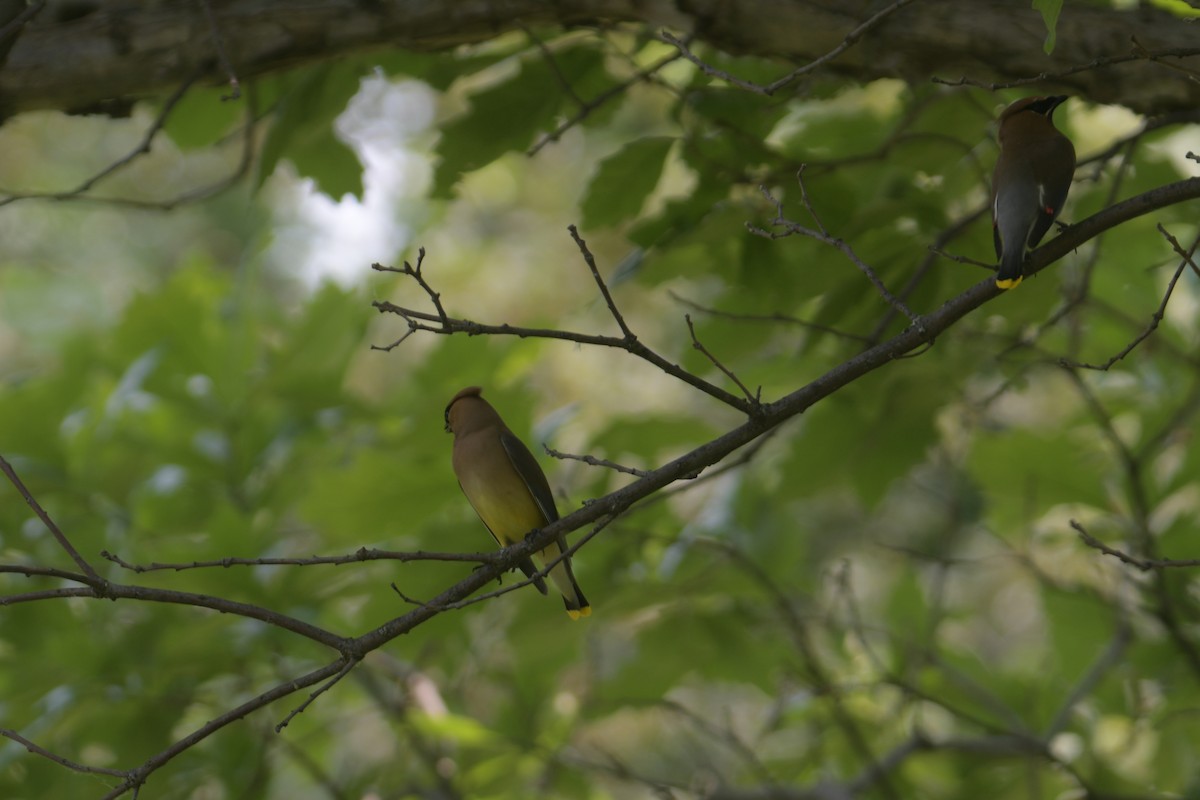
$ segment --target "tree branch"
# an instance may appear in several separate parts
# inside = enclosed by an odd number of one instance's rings
[[[394,0],[350,5],[332,0],[308,2],[234,0],[212,6],[214,22],[195,4],[88,5],[89,14],[58,18],[42,13],[27,24],[0,75],[0,93],[5,111],[90,108],[113,98],[137,98],[168,91],[199,66],[212,83],[228,83],[231,71],[213,48],[214,26],[227,53],[236,54],[240,82],[300,64],[311,64],[385,47],[432,53],[485,41],[524,25],[582,28],[628,21],[652,28],[695,31],[697,37],[722,50],[817,66],[863,83],[883,77],[922,81],[933,75],[962,75],[961,81],[987,85],[1012,85],[1025,80],[1055,81],[1096,102],[1121,104],[1145,114],[1200,106],[1200,84],[1191,80],[1145,81],[1129,64],[1152,62],[1180,65],[1199,52],[1189,25],[1152,5],[1125,10],[1082,4],[1070,6],[1058,21],[1056,49],[1049,55],[1028,46],[1029,27],[1042,25],[1036,11],[1001,0],[922,0],[919,13],[891,13],[905,4],[896,1],[881,9],[869,0],[844,0],[838,4],[780,3],[773,0],[695,0],[685,5],[624,0],[511,0],[505,3],[432,4]],[[947,38],[947,29],[979,32],[975,35]],[[1136,42],[1119,53],[1112,53],[1114,42]]]

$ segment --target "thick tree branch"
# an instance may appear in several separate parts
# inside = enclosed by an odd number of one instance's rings
[[[868,0],[846,0],[837,4],[781,3],[776,0],[695,0],[689,3],[631,0],[511,0],[473,3],[409,2],[346,3],[340,0],[319,0],[303,4],[241,0],[212,5],[212,20],[200,2],[123,4],[105,0],[87,14],[66,19],[45,10],[31,21],[15,43],[0,77],[0,107],[6,114],[33,109],[81,109],[168,92],[200,66],[213,84],[241,81],[284,69],[384,47],[427,53],[484,41],[521,26],[552,25],[570,29],[624,23],[683,31],[722,50],[780,59],[779,79],[835,53],[822,67],[858,82],[889,76],[923,83],[934,76],[991,85],[1033,79],[1048,81],[1097,102],[1118,103],[1147,114],[1200,106],[1200,82],[1181,77],[1146,82],[1140,64],[1149,61],[1193,70],[1199,51],[1192,26],[1148,4],[1125,12],[1081,3],[1066,5],[1057,27],[1057,44],[1052,56],[1029,44],[1046,35],[1040,14],[1018,0],[921,0],[864,27],[880,7]]]
[[[857,379],[934,342],[939,335],[976,308],[1003,294],[990,276],[950,300],[902,332],[862,352],[776,402],[762,404],[745,423],[654,470],[629,485],[593,501],[503,551],[504,557],[484,567],[421,607],[357,639],[356,645],[367,650],[409,631],[437,613],[438,608],[458,602],[525,558],[549,545],[560,536],[607,517],[619,515],[636,502],[685,477],[694,476]],[[1064,233],[1031,254],[1026,272],[1034,274],[1098,234],[1122,222],[1163,207],[1200,197],[1200,177],[1168,185],[1129,199],[1070,226]],[[495,334],[559,339],[609,347],[621,347],[620,339],[550,330],[520,328],[508,325],[488,326],[451,319],[449,332],[441,324],[424,329],[437,333]],[[414,316],[442,324],[448,321],[377,301],[375,307],[404,316],[412,326]]]

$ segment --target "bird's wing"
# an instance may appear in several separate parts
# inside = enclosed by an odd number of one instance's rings
[[[503,431],[500,436],[502,444],[511,461],[548,523],[557,520],[559,517],[548,481],[533,455],[520,439],[508,431]]]
[[[1039,207],[1038,216],[1030,233],[1028,244],[1030,248],[1034,247],[1046,233],[1061,211],[1070,189],[1076,160],[1073,145],[1065,138],[1059,137],[1052,145],[1046,159],[1049,164],[1060,165],[1065,174],[1058,175],[1056,179],[1051,179],[1039,184]]]

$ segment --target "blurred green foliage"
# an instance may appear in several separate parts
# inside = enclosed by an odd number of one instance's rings
[[[526,590],[443,614],[377,652],[276,735],[272,728],[304,699],[298,694],[217,733],[152,775],[144,793],[156,797],[647,797],[855,780],[908,741],[919,744],[884,780],[863,780],[861,797],[1182,796],[1196,790],[1197,690],[1195,582],[1188,571],[1144,574],[1079,543],[1071,519],[1116,548],[1188,558],[1200,551],[1200,462],[1193,442],[1200,399],[1196,279],[1185,273],[1166,319],[1146,342],[1107,372],[1068,373],[1061,360],[1104,362],[1148,326],[1179,259],[1152,226],[1161,223],[1185,243],[1198,235],[1194,203],[1125,224],[959,323],[928,350],[863,377],[773,433],[737,467],[670,488],[615,522],[579,551],[575,569],[596,609],[590,621],[570,624],[555,603]],[[974,215],[943,249],[990,264],[985,180],[994,152],[985,127],[1010,96],[882,82],[861,88],[823,79],[772,99],[740,91],[679,62],[621,92],[527,165],[514,159],[586,104],[669,52],[659,43],[619,34],[551,40],[554,63],[521,36],[441,57],[396,55],[300,69],[253,88],[274,119],[262,147],[260,183],[285,159],[329,195],[362,194],[362,166],[332,126],[370,66],[430,81],[460,112],[441,125],[431,195],[446,204],[430,222],[430,277],[455,316],[611,333],[611,323],[558,222],[580,219],[606,274],[638,247],[613,291],[637,334],[667,357],[718,383],[726,380],[688,338],[683,313],[719,360],[771,400],[806,384],[905,325],[844,253],[810,238],[753,236],[778,214],[843,240],[919,313],[931,310],[988,273],[927,254],[933,239]],[[385,353],[366,349],[403,335],[402,319],[375,320],[370,298],[425,299],[393,275],[359,288],[306,291],[254,267],[259,230],[247,225],[237,268],[196,246],[105,319],[58,319],[54,353],[0,385],[0,450],[84,556],[112,580],[197,592],[260,605],[354,636],[410,609],[390,587],[428,598],[468,573],[470,564],[427,562],[129,572],[97,556],[106,549],[133,563],[350,553],[361,547],[476,551],[491,544],[453,482],[441,409],[459,387],[477,383],[536,452],[535,424],[544,423],[549,444],[641,467],[657,466],[733,427],[737,417],[621,355],[514,338],[415,339]],[[0,606],[0,723],[73,760],[114,769],[133,767],[242,701],[332,660],[332,652],[260,623],[182,606],[69,599]],[[1075,220],[1110,203],[1118,171],[1121,197],[1176,179],[1174,128],[1151,133],[1077,182],[1064,219]],[[0,746],[0,797],[100,797],[112,779],[78,774],[9,743]],[[11,486],[0,484],[0,564],[73,567]],[[213,144],[241,123],[208,92],[187,99],[167,128],[180,148]],[[626,482],[625,476],[544,458],[564,511]],[[1,273],[6,308],[36,304],[62,276],[31,277],[14,266]],[[781,65],[697,49],[709,63],[751,80],[771,80]],[[0,595],[70,584],[0,572]],[[471,206],[500,183],[543,204]],[[209,208],[214,230],[231,212]]]

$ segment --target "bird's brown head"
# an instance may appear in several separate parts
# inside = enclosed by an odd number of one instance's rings
[[[482,397],[482,387],[476,386],[471,386],[462,389],[450,400],[445,409],[444,417],[445,421],[445,431],[460,434],[465,433],[466,423],[481,416],[480,412],[495,414],[491,407]]]
[[[1056,96],[1036,96],[1021,98],[1009,105],[1001,114],[999,119],[1002,133],[1006,124],[1038,120],[1052,125],[1052,115],[1055,109],[1069,98],[1065,94]]]

